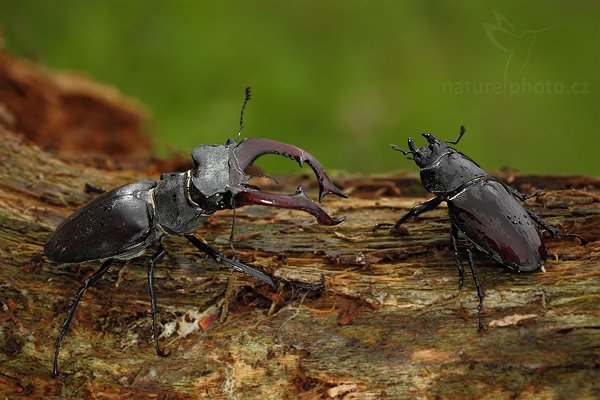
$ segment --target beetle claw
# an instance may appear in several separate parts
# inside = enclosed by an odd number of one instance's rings
[[[248,138],[239,143],[234,150],[235,157],[238,163],[239,168],[243,170],[254,162],[260,156],[266,154],[278,154],[296,160],[301,167],[305,162],[310,166],[316,175],[319,183],[319,202],[321,202],[326,195],[333,194],[344,198],[348,198],[330,179],[320,163],[309,153],[295,146],[289,144],[268,139],[252,138]]]
[[[301,186],[299,187],[294,195],[287,195],[268,193],[257,191],[247,191],[241,192],[236,196],[235,201],[236,208],[246,205],[260,205],[281,208],[302,210],[316,217],[319,224],[333,226],[345,221],[345,217],[333,218],[314,202],[310,200],[304,192]]]
[[[583,245],[587,244],[587,240],[580,235],[571,233],[559,233],[558,232],[557,237],[564,238],[571,238],[569,237],[577,238],[581,243],[581,245]]]

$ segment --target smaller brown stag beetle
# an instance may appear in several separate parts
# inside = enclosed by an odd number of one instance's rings
[[[52,262],[77,263],[102,260],[102,265],[95,273],[85,280],[70,303],[67,314],[56,342],[53,369],[53,375],[58,376],[58,356],[63,337],[69,326],[78,303],[85,290],[99,280],[108,270],[114,260],[135,258],[152,246],[157,249],[148,262],[148,283],[150,292],[153,336],[157,355],[165,355],[158,343],[156,321],[157,311],[153,275],[155,265],[166,253],[161,241],[165,235],[184,235],[193,245],[216,260],[275,288],[275,279],[251,267],[227,258],[193,235],[208,216],[220,210],[252,205],[302,210],[314,216],[321,225],[335,225],[341,223],[345,218],[333,218],[308,198],[300,186],[295,195],[283,195],[262,192],[249,182],[250,177],[243,171],[263,154],[278,154],[296,160],[301,166],[305,163],[309,165],[317,176],[320,190],[319,202],[327,195],[332,194],[342,197],[347,197],[330,179],[319,162],[309,153],[292,145],[267,139],[248,138],[238,143],[230,138],[225,145],[199,145],[191,152],[195,167],[185,172],[163,174],[160,181],[144,180],[122,186],[104,193],[88,203],[68,217],[54,232],[45,244],[45,254]],[[240,119],[240,134],[243,128],[243,112],[251,94],[248,87]]]
[[[411,217],[415,217],[438,206],[443,201],[447,202],[451,224],[451,241],[457,264],[459,275],[459,289],[464,284],[464,270],[459,258],[458,245],[459,231],[467,238],[470,244],[467,250],[469,264],[476,287],[479,300],[478,314],[479,329],[483,329],[483,301],[485,294],[477,273],[473,259],[473,251],[478,250],[506,267],[519,272],[530,272],[542,267],[547,257],[546,249],[541,236],[534,223],[546,230],[553,236],[565,236],[577,237],[584,242],[582,237],[572,234],[561,234],[557,228],[551,226],[535,213],[523,207],[516,199],[523,201],[540,194],[540,190],[526,196],[489,175],[473,160],[447,144],[457,144],[466,131],[461,125],[458,138],[454,141],[442,142],[430,133],[423,134],[428,144],[416,149],[411,137],[408,141],[409,152],[392,145],[393,149],[399,151],[409,159],[414,160],[421,169],[420,175],[423,186],[436,197],[414,207],[394,224],[376,224],[373,229],[375,234],[380,227],[391,226],[397,233],[402,224]]]

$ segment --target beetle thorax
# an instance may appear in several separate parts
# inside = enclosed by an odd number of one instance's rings
[[[429,192],[437,194],[449,194],[474,178],[478,176],[485,176],[488,174],[474,162],[463,154],[451,148],[449,148],[430,164],[422,168],[420,172],[422,184]]]

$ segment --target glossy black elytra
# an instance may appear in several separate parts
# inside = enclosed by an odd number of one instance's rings
[[[58,376],[58,358],[61,344],[79,301],[84,292],[105,274],[115,259],[129,259],[139,256],[152,246],[157,249],[148,262],[148,282],[151,304],[153,338],[157,354],[165,355],[158,343],[156,323],[157,310],[153,279],[154,266],[166,253],[161,241],[166,234],[184,235],[193,245],[216,260],[269,285],[276,287],[274,278],[244,264],[228,259],[205,243],[192,235],[208,216],[222,209],[234,209],[247,205],[253,205],[302,210],[316,217],[319,223],[325,225],[337,225],[345,218],[333,218],[305,195],[300,187],[294,195],[284,195],[261,192],[249,182],[250,177],[243,171],[263,154],[276,154],[295,159],[301,166],[306,162],[317,176],[320,190],[319,201],[329,194],[346,197],[344,193],[330,180],[320,163],[310,154],[292,145],[267,139],[248,138],[238,143],[231,139],[224,145],[199,145],[192,152],[194,168],[185,172],[163,174],[160,181],[145,180],[125,185],[102,194],[76,211],[61,224],[46,242],[44,250],[47,257],[53,262],[76,263],[102,260],[102,266],[95,273],[85,280],[70,303],[67,314],[56,342],[53,367],[53,375]],[[243,127],[243,110],[251,95],[248,87],[240,119],[240,133]],[[297,285],[304,288],[313,288],[308,285]]]
[[[442,142],[433,135],[428,133],[423,134],[429,144],[416,149],[411,137],[408,141],[409,152],[395,145],[391,147],[414,161],[421,168],[420,173],[422,185],[436,197],[414,207],[394,224],[378,224],[374,226],[373,231],[385,226],[392,226],[395,231],[408,219],[436,207],[443,201],[447,202],[451,224],[451,241],[459,273],[459,288],[464,284],[464,270],[459,258],[458,247],[458,236],[460,231],[471,242],[467,250],[469,264],[477,290],[479,301],[478,313],[479,321],[479,328],[483,330],[482,313],[485,293],[478,277],[473,259],[473,250],[479,250],[506,267],[521,272],[529,272],[539,269],[544,263],[547,257],[546,249],[541,236],[534,223],[545,229],[553,236],[574,236],[583,240],[580,236],[572,234],[561,234],[557,228],[551,226],[535,213],[523,207],[516,199],[523,201],[539,194],[539,190],[529,195],[524,195],[500,181],[488,175],[476,162],[447,144],[458,144],[466,129],[461,125],[459,136],[455,141]]]

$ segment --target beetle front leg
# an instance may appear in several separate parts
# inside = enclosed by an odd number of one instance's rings
[[[411,217],[415,217],[425,212],[433,209],[437,207],[444,199],[442,196],[437,196],[429,200],[416,206],[398,220],[395,224],[385,223],[379,223],[373,226],[373,233],[377,234],[378,230],[383,227],[389,227],[393,226],[393,231],[398,231],[401,225],[407,220]]]
[[[161,242],[158,250],[155,254],[151,256],[148,262],[148,285],[150,294],[151,304],[152,327],[152,331],[154,342],[155,349],[157,354],[162,357],[166,357],[168,354],[163,351],[160,347],[158,343],[158,337],[156,324],[157,314],[157,305],[154,284],[154,267],[156,263],[160,261],[166,252]]]
[[[473,248],[469,247],[467,250],[469,263],[471,271],[476,287],[479,301],[478,310],[478,327],[479,331],[484,330],[483,319],[483,301],[485,296],[485,292],[481,283],[478,276],[473,258]]]
[[[207,254],[216,261],[231,266],[234,271],[243,273],[261,282],[269,284],[274,289],[278,288],[276,282],[280,281],[288,284],[292,287],[298,289],[315,291],[316,290],[322,291],[325,287],[325,278],[323,274],[321,277],[321,282],[317,284],[310,284],[299,282],[295,282],[282,279],[275,279],[260,271],[241,263],[228,259],[222,254],[217,251],[204,242],[193,235],[185,235],[186,238],[196,247]]]
[[[274,290],[277,286],[271,277],[264,273],[246,265],[232,260],[227,259],[224,255],[215,250],[206,243],[193,235],[185,235],[186,238],[197,248],[211,257],[217,262],[228,265],[233,268],[234,271],[243,273],[257,280],[269,284]]]
[[[460,261],[459,251],[458,246],[458,228],[453,222],[451,225],[451,241],[453,250],[456,260],[459,276],[458,290],[461,290],[464,284],[464,269]]]
[[[101,279],[103,275],[107,272],[114,259],[109,259],[104,261],[101,267],[88,278],[83,283],[70,303],[65,320],[60,330],[60,332],[56,342],[53,367],[53,376],[57,378],[59,374],[58,359],[60,348],[64,335],[68,329],[77,306],[85,290]]]

